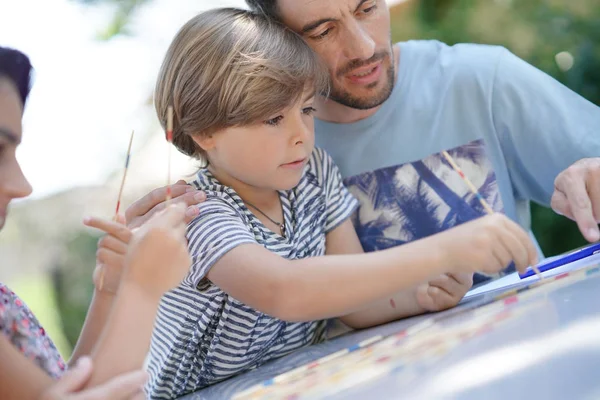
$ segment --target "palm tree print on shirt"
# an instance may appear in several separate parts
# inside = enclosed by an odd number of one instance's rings
[[[485,215],[485,210],[465,183],[440,154],[434,154],[422,160],[382,169],[347,178],[344,182],[351,192],[361,203],[354,217],[354,223],[363,247],[367,252],[389,248],[432,235],[479,217]],[[503,212],[503,206],[494,172],[486,155],[483,140],[478,140],[448,151],[452,157],[475,186],[481,195],[496,212]],[[474,278],[475,284],[487,280],[490,276],[476,274]],[[502,274],[513,271],[514,266],[510,266]]]

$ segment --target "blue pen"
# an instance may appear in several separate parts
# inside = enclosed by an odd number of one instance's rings
[[[550,261],[540,263],[537,266],[541,272],[547,271],[593,255],[599,253],[600,253],[600,243],[593,244],[567,254],[557,259],[554,259]],[[521,279],[534,275],[534,271],[533,271],[530,266],[524,274],[519,274]]]

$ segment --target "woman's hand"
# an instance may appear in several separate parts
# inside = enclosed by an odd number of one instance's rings
[[[147,373],[144,371],[137,371],[121,375],[114,378],[106,383],[88,389],[82,390],[90,378],[92,371],[92,360],[88,357],[81,357],[75,366],[45,392],[40,398],[40,400],[121,400],[143,398],[143,386],[147,379]]]

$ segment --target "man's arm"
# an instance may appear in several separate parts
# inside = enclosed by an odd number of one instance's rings
[[[593,241],[599,240],[598,223],[600,216],[600,138],[600,108],[577,94],[546,74],[507,51],[503,51],[497,65],[491,102],[493,121],[511,177],[513,188],[519,198],[528,199],[547,206],[552,205],[555,211],[577,221],[579,227],[586,240]]]

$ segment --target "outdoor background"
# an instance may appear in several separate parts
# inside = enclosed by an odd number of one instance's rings
[[[68,358],[81,328],[92,290],[91,277],[98,234],[81,226],[82,217],[91,214],[110,217],[114,209],[125,153],[131,130],[136,130],[130,170],[125,189],[125,206],[152,188],[164,184],[166,179],[167,150],[151,105],[151,95],[155,77],[166,48],[179,27],[197,12],[216,6],[245,6],[244,0],[120,0],[0,0],[0,45],[15,47],[29,54],[36,69],[35,85],[25,115],[23,144],[19,151],[19,158],[34,188],[34,195],[28,200],[19,202],[12,208],[6,227],[0,234],[0,281],[5,282],[29,304],[56,342],[64,356]],[[436,39],[449,43],[470,42],[502,45],[600,106],[600,0],[407,0],[392,2],[392,34],[394,41],[417,39]],[[534,231],[546,255],[557,254],[585,244],[575,224],[535,204],[532,211]],[[194,172],[195,163],[178,154],[174,163],[174,176],[188,176]]]

